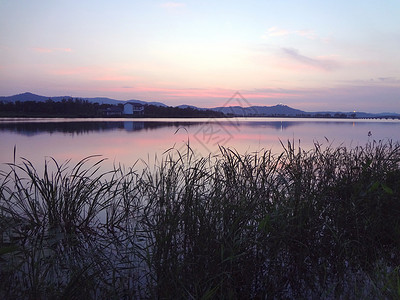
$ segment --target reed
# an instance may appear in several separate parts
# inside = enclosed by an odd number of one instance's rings
[[[244,154],[222,146],[218,156],[197,157],[188,145],[185,151],[170,149],[156,165],[146,167],[142,170],[115,168],[108,172],[101,172],[102,159],[89,156],[70,168],[69,162],[59,165],[54,159],[46,162],[43,174],[39,174],[29,160],[9,164],[9,171],[0,173],[0,228],[2,235],[0,242],[0,297],[28,299],[60,298],[79,299],[83,293],[91,298],[117,299],[170,298],[200,299],[221,298],[400,298],[400,143],[375,141],[353,148],[324,146],[316,143],[312,150],[304,150],[292,141],[282,145],[282,153],[275,154],[268,150]]]

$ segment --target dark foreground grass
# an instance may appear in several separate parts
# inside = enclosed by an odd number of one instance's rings
[[[279,156],[267,151],[243,155],[223,147],[218,157],[195,157],[189,146],[186,153],[170,151],[158,165],[146,168],[141,172],[116,170],[100,173],[101,161],[92,163],[96,158],[88,158],[71,167],[68,163],[58,165],[57,161],[47,161],[44,174],[38,174],[34,166],[26,159],[20,164],[9,164],[10,171],[0,175],[0,299],[81,299],[84,294],[86,299],[210,299],[214,298],[231,299],[265,298],[270,299],[333,298],[400,298],[400,144],[389,142],[369,143],[362,147],[323,147],[316,143],[311,151],[305,151],[288,142]]]

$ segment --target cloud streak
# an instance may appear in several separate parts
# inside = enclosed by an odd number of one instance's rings
[[[281,53],[286,57],[301,64],[309,66],[314,68],[319,69],[326,71],[333,71],[339,68],[341,66],[340,65],[337,61],[329,59],[315,58],[310,57],[300,54],[300,53],[297,49],[291,48],[281,48]]]
[[[272,27],[267,30],[267,35],[264,36],[265,39],[268,36],[284,36],[289,35],[292,33],[288,30],[275,27]]]
[[[379,82],[390,83],[394,83],[396,84],[400,83],[400,80],[395,77],[380,77],[378,78]]]
[[[318,39],[318,38],[315,32],[311,30],[289,30],[273,26],[268,29],[266,34],[261,37],[265,39],[269,37],[280,37],[285,36],[294,35],[302,37],[313,40]]]
[[[111,75],[100,76],[93,79],[94,80],[99,81],[118,82],[131,82],[137,80],[137,77],[130,76],[116,75],[111,74]]]

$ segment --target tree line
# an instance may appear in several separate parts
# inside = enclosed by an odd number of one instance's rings
[[[101,116],[101,111],[110,106],[106,104],[92,103],[86,100],[69,98],[70,99],[63,99],[60,101],[54,101],[50,99],[43,102],[32,101],[0,102],[0,112],[2,116],[16,116],[20,117],[41,116],[55,117],[60,116],[66,117],[70,116],[77,117],[97,117]]]
[[[112,109],[119,111],[121,116],[123,116],[123,104],[102,104],[90,102],[88,100],[68,98],[60,101],[53,101],[51,98],[44,102],[30,101],[26,101],[6,102],[0,101],[0,116],[7,117],[105,117],[107,110]],[[192,108],[165,107],[152,105],[144,105],[144,113],[139,117],[224,117],[223,113],[210,110],[200,110]],[[119,116],[114,114],[113,117],[117,117]]]
[[[170,106],[165,107],[153,105],[144,105],[144,116],[149,117],[197,117],[201,118],[202,117],[224,117],[225,115],[221,112],[210,110],[204,110],[196,109],[189,107],[184,108],[174,107],[168,107]]]

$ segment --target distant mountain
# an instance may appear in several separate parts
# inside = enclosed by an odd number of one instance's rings
[[[97,97],[93,98],[82,98],[90,102],[102,104],[109,104],[116,105],[122,102],[123,101],[108,98],[102,97]]]
[[[120,102],[120,103],[124,103],[129,102],[139,103],[143,105],[152,105],[164,107],[169,107],[163,103],[159,102],[146,102],[146,101],[131,99],[133,100],[121,101]]]
[[[45,101],[49,99],[48,97],[36,95],[28,92],[26,93],[10,96],[3,97],[5,96],[0,97],[0,101],[7,102],[14,102],[21,101],[19,102],[32,101],[41,102]]]
[[[107,98],[101,97],[97,97],[95,98],[83,98],[83,99],[88,101],[91,102],[103,104],[114,104],[114,105],[128,102],[139,103],[145,105],[152,105],[165,107],[168,106],[160,102],[148,102],[140,100],[133,99],[129,100],[118,100]]]
[[[296,109],[290,107],[282,104],[279,104],[274,106],[260,106],[242,107],[238,106],[228,107],[217,107],[212,109],[218,111],[219,111],[229,115],[244,116],[296,116],[305,114],[306,112]]]
[[[42,102],[46,101],[50,99],[56,102],[62,101],[64,99],[77,99],[75,98],[86,100],[93,103],[106,104],[112,104],[114,105],[122,103],[122,104],[128,101],[119,100],[101,97],[91,98],[86,98],[66,96],[60,96],[52,97],[42,96],[27,92],[27,93],[20,94],[11,96],[0,97],[0,101],[7,102],[18,102],[16,101],[24,102],[29,101]],[[146,101],[131,99],[133,100],[127,100],[130,102],[140,103],[144,105],[144,104],[153,105],[166,107],[166,105],[160,102],[146,102]]]
[[[301,115],[305,114],[305,112],[301,110],[292,108],[286,105],[280,104],[277,105],[268,107],[269,106],[255,106],[251,108],[256,111],[256,114],[261,115],[283,115],[292,116]]]
[[[312,112],[308,112],[292,108],[286,105],[280,104],[273,106],[255,106],[245,107],[235,106],[225,107],[205,108],[201,108],[191,105],[180,105],[175,107],[182,108],[190,108],[200,110],[207,110],[207,109],[221,112],[229,116],[270,116],[305,117],[329,117],[333,118],[342,117],[351,117],[355,114],[355,118],[400,118],[400,114],[396,113],[376,113],[354,112],[334,112],[330,111]],[[11,102],[22,101],[20,102],[31,101],[42,102],[51,99],[56,102],[65,99],[72,99],[72,96],[62,96],[52,97],[42,96],[27,92],[27,93],[4,97],[0,97],[0,101],[7,102]],[[108,104],[122,104],[128,102],[121,100],[117,100],[103,97],[89,98],[85,98],[75,97],[77,98],[86,100],[93,103]],[[163,107],[169,107],[162,102],[149,102],[133,99],[128,101],[143,104],[153,105]]]
[[[347,116],[351,116],[355,115],[356,118],[392,118],[390,117],[399,118],[400,114],[396,113],[382,112],[384,113],[376,113],[356,112],[350,112],[326,111],[323,111],[319,112],[307,112],[306,115],[309,115],[315,117],[328,117]]]

